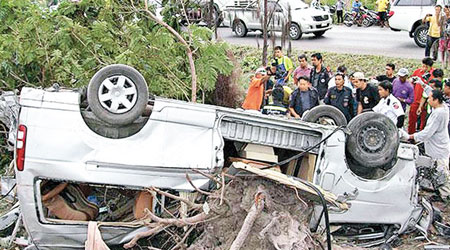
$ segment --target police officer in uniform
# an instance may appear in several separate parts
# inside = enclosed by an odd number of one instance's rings
[[[392,88],[393,90],[392,84],[388,81],[381,81],[378,86],[378,92],[381,98],[379,102],[373,109],[374,112],[380,113],[386,116],[394,122],[398,128],[402,128],[404,123],[405,114],[400,101],[392,94]]]
[[[339,72],[335,75],[335,82],[336,86],[331,87],[328,91],[324,99],[324,104],[331,105],[339,109],[343,113],[346,118],[348,123],[353,117],[355,113],[354,106],[355,101],[352,94],[352,90],[348,87],[344,86],[345,81],[345,77],[343,73]]]

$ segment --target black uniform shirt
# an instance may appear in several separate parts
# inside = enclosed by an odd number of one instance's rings
[[[344,87],[340,90],[335,86],[328,90],[326,97],[325,95],[324,103],[330,105],[331,105],[337,108],[343,113],[347,120],[348,121],[350,121],[353,117],[354,112],[353,111],[354,104],[355,100],[354,100],[352,95],[352,91],[350,88],[343,86]]]

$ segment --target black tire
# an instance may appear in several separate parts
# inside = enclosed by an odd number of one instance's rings
[[[386,116],[375,112],[367,112],[357,116],[350,121],[347,127],[352,133],[346,138],[346,154],[349,161],[350,158],[352,164],[356,164],[358,169],[362,172],[365,168],[369,172],[374,169],[379,168],[386,170],[391,169],[395,161],[399,144],[399,137],[396,125]]]
[[[302,36],[302,31],[299,25],[295,23],[291,23],[290,27],[289,28],[289,36],[291,40],[297,40],[301,38]]]
[[[424,48],[426,47],[427,37],[428,29],[428,25],[424,24],[422,24],[417,27],[414,32],[414,41],[419,47]]]
[[[344,115],[340,110],[333,106],[327,105],[321,105],[313,108],[304,114],[302,118],[303,121],[322,124],[341,126],[345,126],[347,125],[347,121]],[[326,118],[333,120],[331,122],[335,124],[329,124],[326,119],[328,119]]]
[[[246,36],[248,31],[246,25],[240,20],[238,21],[237,21],[234,27],[234,31],[236,35],[240,37],[244,37]]]
[[[101,120],[109,124],[120,126],[130,124],[142,115],[146,107],[149,97],[147,84],[143,76],[136,70],[130,66],[119,64],[115,64],[104,67],[95,74],[90,81],[87,91],[87,98],[89,106],[94,114]]]
[[[347,13],[346,13],[343,18],[344,24],[345,25],[348,27],[351,27],[352,26],[354,21],[352,15],[351,15]]]
[[[313,33],[316,37],[320,37],[324,35],[325,33],[325,31],[316,31],[318,32],[313,32]]]

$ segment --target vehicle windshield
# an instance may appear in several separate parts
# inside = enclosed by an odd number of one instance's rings
[[[302,9],[310,7],[307,4],[300,0],[280,0],[279,3],[280,4],[286,8],[287,9],[289,5],[291,9]]]

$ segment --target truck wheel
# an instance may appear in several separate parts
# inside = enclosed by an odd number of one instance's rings
[[[426,24],[422,24],[417,27],[414,32],[414,40],[417,45],[422,48],[425,48],[426,46],[427,39],[428,27]]]
[[[147,83],[142,75],[136,70],[130,66],[119,64],[115,64],[104,67],[95,74],[90,81],[87,92],[87,98],[89,106],[94,114],[101,120],[112,125],[126,125],[131,123],[141,116],[145,109],[149,98]]]
[[[322,124],[326,125],[345,126],[347,125],[347,121],[344,115],[340,110],[333,106],[327,105],[321,105],[313,108],[304,114],[302,118],[303,121]]]
[[[316,37],[320,37],[324,35],[325,31],[316,31],[318,32],[313,32],[313,33]]]
[[[301,29],[299,25],[295,23],[292,23],[290,26],[289,31],[289,35],[291,40],[297,40],[301,38],[302,37],[302,33]]]
[[[347,127],[352,133],[346,138],[346,153],[347,157],[353,160],[355,164],[368,169],[382,168],[383,170],[387,170],[391,168],[396,157],[399,144],[399,138],[398,131],[394,123],[387,116],[374,112],[367,112],[357,116],[350,121]]]
[[[237,36],[241,37],[245,37],[248,31],[245,25],[242,21],[237,21],[236,25],[235,23],[234,31]]]

